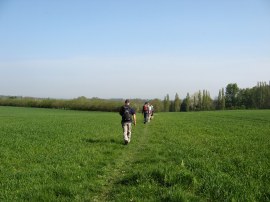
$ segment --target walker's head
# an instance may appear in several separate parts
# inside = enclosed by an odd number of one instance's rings
[[[129,99],[126,99],[125,102],[126,105],[129,105],[130,103]]]

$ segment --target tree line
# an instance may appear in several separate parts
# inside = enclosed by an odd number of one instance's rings
[[[110,100],[95,98],[88,99],[88,98],[82,96],[75,99],[65,100],[67,99],[61,99],[39,98],[26,97],[16,96],[2,96],[0,99],[0,105],[5,106],[29,107],[42,108],[48,108],[63,109],[76,110],[97,111],[106,111],[110,112],[117,111],[120,109],[121,102],[117,100]]]
[[[258,82],[256,86],[250,88],[240,89],[236,83],[229,83],[226,87],[219,90],[218,97],[214,99],[211,98],[209,91],[205,90],[200,90],[191,95],[188,92],[185,98],[182,101],[177,93],[172,101],[167,93],[163,100],[157,99],[148,100],[140,99],[131,99],[132,103],[132,107],[134,107],[136,111],[140,112],[141,109],[144,102],[148,101],[153,105],[156,112],[177,112],[200,111],[216,110],[235,109],[270,109],[270,83],[262,82]],[[30,107],[65,109],[76,110],[99,111],[118,112],[124,101],[123,99],[113,99],[87,98],[83,96],[73,99],[68,100],[62,99],[38,98],[15,96],[0,96],[0,106],[7,106]]]
[[[201,91],[201,90],[195,93],[191,96],[188,92],[186,96],[181,102],[177,93],[175,96],[174,101],[169,101],[169,95],[166,95],[163,101],[164,105],[164,111],[171,112],[186,111],[184,112],[191,111],[196,111],[219,110],[223,110],[228,109],[226,110],[239,109],[270,109],[270,81],[268,85],[266,82],[258,82],[257,85],[251,88],[246,88],[242,89],[238,87],[237,83],[231,83],[227,85],[225,89],[223,88],[219,90],[218,97],[214,99],[211,98],[209,91],[205,90]]]

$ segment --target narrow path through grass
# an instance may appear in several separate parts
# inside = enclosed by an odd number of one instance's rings
[[[111,193],[116,182],[120,180],[133,166],[132,165],[138,158],[139,157],[142,150],[142,147],[148,142],[149,136],[147,133],[148,129],[148,127],[149,126],[140,124],[135,127],[133,125],[132,132],[132,138],[130,144],[126,145],[123,145],[123,151],[121,155],[116,159],[115,160],[113,165],[111,164],[105,169],[107,169],[106,176],[104,176],[105,180],[104,184],[101,190],[100,191],[99,195],[96,195],[93,199],[93,201],[110,201],[111,195]]]

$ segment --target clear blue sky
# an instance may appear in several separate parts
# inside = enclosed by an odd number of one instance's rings
[[[228,0],[224,1],[208,0],[100,0],[45,0],[0,0],[0,95],[14,95],[57,98],[75,98],[79,96],[107,98],[163,98],[168,93],[172,100],[177,92],[183,99],[189,91],[191,95],[199,90],[209,90],[213,99],[218,94],[218,90],[230,83],[237,83],[240,88],[256,86],[257,81],[270,81],[270,0]]]

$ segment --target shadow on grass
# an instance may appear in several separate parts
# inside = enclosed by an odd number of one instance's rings
[[[82,141],[90,144],[121,144],[119,139],[119,141],[118,141],[114,139],[105,139],[99,138],[101,139],[97,138],[83,138]]]

